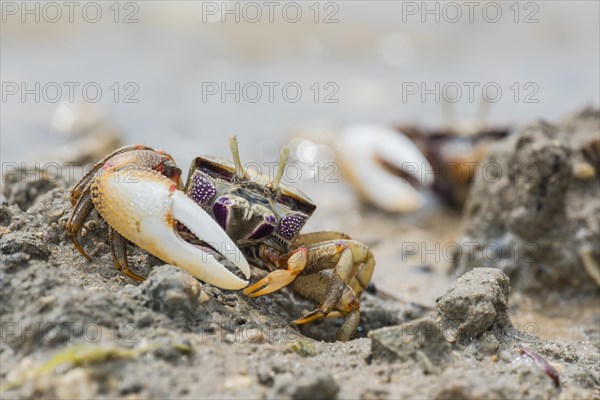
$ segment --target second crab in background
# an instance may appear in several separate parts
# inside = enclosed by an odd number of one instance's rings
[[[445,101],[443,110],[446,117],[446,126],[438,129],[425,128],[415,125],[403,125],[395,127],[383,125],[353,125],[344,129],[336,143],[337,150],[336,154],[342,171],[349,182],[365,201],[387,211],[394,212],[413,212],[423,207],[426,202],[426,188],[430,188],[445,203],[455,210],[461,210],[467,200],[468,192],[476,173],[490,146],[494,143],[507,137],[512,130],[506,126],[490,127],[485,122],[489,103],[482,101],[477,114],[476,122],[470,126],[457,123],[450,103]]]

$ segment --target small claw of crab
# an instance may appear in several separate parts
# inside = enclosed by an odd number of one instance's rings
[[[287,269],[283,270],[279,269],[271,272],[266,276],[252,285],[243,290],[243,294],[249,297],[253,298],[272,293],[292,283],[295,279],[304,269],[308,260],[308,249],[303,246],[295,250],[288,260]]]
[[[390,173],[378,162],[377,157],[400,170],[413,181],[425,186],[433,183],[433,169],[425,157],[410,139],[393,129],[382,125],[355,125],[347,128],[343,131],[338,142],[338,157],[343,170],[353,185],[366,200],[385,210],[393,212],[409,212],[414,211],[422,207],[426,198],[406,180]]]
[[[278,290],[290,284],[293,280],[297,277],[286,270],[275,270],[259,281],[243,290],[243,294],[251,298],[253,298],[269,294]]]
[[[101,175],[92,183],[91,192],[97,210],[110,226],[131,242],[166,262],[184,269],[200,280],[221,288],[233,290],[241,289],[247,285],[249,281],[241,279],[231,272],[212,255],[185,241],[175,231],[176,221],[181,222],[201,240],[207,243],[224,256],[248,278],[250,277],[250,268],[247,261],[238,248],[217,223],[198,205],[175,186],[171,180],[154,171],[141,169],[107,171]]]

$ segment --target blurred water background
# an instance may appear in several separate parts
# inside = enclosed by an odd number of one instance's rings
[[[47,22],[42,14],[39,23],[19,9],[17,15],[3,15],[1,46],[2,82],[25,82],[30,89],[34,83],[62,82],[98,83],[104,92],[97,103],[123,131],[127,142],[138,142],[168,149],[179,160],[189,160],[198,153],[226,153],[225,135],[238,133],[247,159],[273,159],[277,147],[297,130],[312,127],[332,128],[355,122],[419,122],[430,126],[443,123],[439,104],[431,94],[422,102],[418,94],[402,99],[403,82],[425,83],[429,89],[455,81],[466,90],[456,105],[460,118],[471,118],[482,90],[475,90],[475,101],[468,101],[465,82],[498,83],[504,93],[491,109],[490,122],[503,124],[526,121],[539,116],[553,120],[585,104],[599,102],[599,2],[590,1],[499,2],[502,15],[495,24],[494,7],[483,8],[487,2],[475,2],[471,23],[464,2],[452,2],[459,7],[443,9],[444,2],[358,1],[321,2],[317,7],[319,22],[315,22],[315,2],[297,2],[303,15],[293,24],[295,8],[284,2],[274,3],[271,24],[266,6],[257,1],[262,17],[253,24],[257,11],[241,2],[153,1],[121,4],[117,24],[112,2],[101,2],[102,17],[94,24],[83,19],[83,3],[73,11],[73,24],[68,21],[67,8],[61,6],[62,18],[56,23]],[[18,95],[2,99],[2,161],[24,161],[31,147],[58,144],[60,139],[49,134],[51,116],[57,105],[43,99],[37,104],[30,94],[23,103]],[[254,103],[228,95],[224,103],[218,93],[203,100],[203,83],[226,83],[228,89],[255,81],[264,88],[262,99]],[[285,100],[278,88],[271,103],[263,82],[298,83],[304,92],[297,104]],[[139,90],[131,97],[139,102],[126,104],[124,97],[135,89],[122,87],[132,81]],[[320,100],[314,103],[314,90],[308,88],[316,82],[320,85]],[[117,103],[110,88],[116,81],[121,89]],[[510,86],[517,82],[521,87],[517,103]],[[93,19],[95,8],[86,8],[87,18]],[[534,95],[535,87],[523,88],[530,81],[540,89]],[[45,10],[45,18],[54,18],[52,9]],[[537,103],[523,102],[528,93]],[[323,102],[338,88],[332,97],[337,103]],[[435,10],[437,4],[439,13],[427,14],[426,9]],[[463,16],[454,23],[457,8]],[[238,9],[238,16],[224,11]],[[255,97],[249,86],[248,99]],[[337,86],[322,87],[330,81]],[[128,18],[137,22],[123,23]]]

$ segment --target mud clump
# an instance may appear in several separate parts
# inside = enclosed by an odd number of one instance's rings
[[[3,188],[2,195],[7,203],[12,204],[16,204],[21,210],[26,211],[33,203],[37,197],[59,186],[63,181],[56,177],[49,177],[47,173],[40,169],[32,169],[16,168],[13,171],[9,170],[2,177]]]
[[[167,315],[174,319],[180,319],[192,321],[200,303],[200,296],[202,293],[202,287],[198,280],[194,278],[189,274],[173,266],[167,265],[155,267],[148,277],[139,287],[141,294],[148,299],[148,304],[153,310]]]
[[[278,375],[275,381],[273,391],[268,399],[286,399],[295,400],[312,399],[319,400],[336,399],[340,389],[339,386],[328,372],[313,372],[304,370],[299,373]]]
[[[450,347],[446,341],[438,324],[432,318],[426,317],[421,319],[397,326],[383,328],[370,332],[371,344],[371,354],[374,360],[384,360],[388,362],[417,362],[425,372],[431,373],[440,366],[445,366],[450,358]]]
[[[0,240],[0,251],[3,255],[10,256],[19,255],[26,258],[31,259],[47,260],[51,254],[49,249],[40,237],[31,234],[25,235],[19,235],[10,233],[3,236]]]
[[[501,344],[494,333],[501,337],[512,327],[508,313],[509,279],[502,271],[492,268],[478,268],[462,276],[444,295],[437,299],[436,312],[431,316],[395,326],[387,327],[370,332],[368,337],[372,340],[371,355],[373,359],[391,362],[416,362],[426,372],[442,371],[452,358],[450,344],[472,345],[472,350],[479,354],[490,355],[498,351]]]
[[[600,186],[598,164],[598,138],[600,134],[600,110],[586,109],[555,125],[544,122],[538,122],[525,127],[491,149],[482,164],[467,202],[464,220],[464,233],[459,248],[452,267],[458,276],[477,267],[492,267],[502,269],[511,279],[513,288],[538,296],[543,293],[546,300],[556,299],[558,295],[595,295],[600,284],[598,265],[600,258]]]
[[[470,373],[469,379],[461,379],[459,371],[448,369],[439,377],[438,390],[434,397],[436,399],[496,399],[500,398],[513,399],[520,399],[525,398],[529,399],[552,398],[557,397],[557,391],[552,381],[540,370],[517,364],[508,368],[498,374],[491,375],[481,370],[475,370]],[[581,397],[583,392],[578,392]]]
[[[507,313],[510,287],[509,286],[509,279],[505,273],[498,269],[492,268],[477,268],[460,277],[457,283],[453,286],[442,296],[437,299],[437,311],[445,337],[450,342],[465,342],[479,337],[490,329],[504,330],[513,326]]]

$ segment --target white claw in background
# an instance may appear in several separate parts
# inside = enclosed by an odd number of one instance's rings
[[[185,241],[175,231],[175,220],[181,222],[201,240],[210,245],[240,269],[246,278],[250,278],[250,267],[242,253],[217,223],[205,211],[182,192],[176,189],[172,181],[153,171],[145,170],[133,170],[102,174],[92,185],[92,195],[97,210],[107,223],[128,240],[164,261],[187,271],[200,280],[224,289],[235,290],[247,287],[248,281],[241,279],[231,272],[212,255]]]
[[[381,165],[378,158],[401,170],[415,181],[423,185],[430,185],[434,182],[433,169],[427,160],[412,141],[397,131],[387,126],[366,124],[350,126],[343,130],[337,141],[338,150],[337,155],[343,171],[353,185],[365,199],[378,207],[391,212],[408,212],[415,211],[423,206],[426,197],[411,185],[406,179],[392,174]]]

